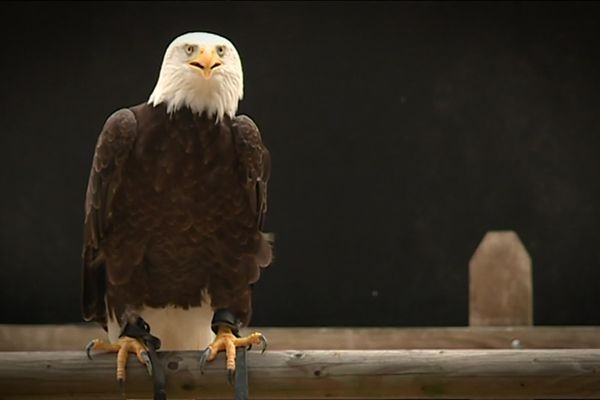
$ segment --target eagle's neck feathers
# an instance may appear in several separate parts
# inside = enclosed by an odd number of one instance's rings
[[[186,107],[199,115],[206,113],[209,117],[216,116],[217,121],[223,120],[224,115],[234,118],[241,96],[240,89],[241,83],[237,77],[225,74],[208,80],[190,79],[190,75],[172,68],[167,67],[162,70],[155,88],[150,97],[148,103],[156,107],[160,104],[164,104],[167,108],[167,113],[171,114]]]

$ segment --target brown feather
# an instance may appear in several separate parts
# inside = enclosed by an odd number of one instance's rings
[[[87,191],[84,242],[84,280],[83,310],[84,318],[106,324],[104,301],[106,295],[110,311],[119,316],[127,310],[172,305],[185,308],[202,304],[202,291],[207,290],[214,308],[229,307],[244,323],[248,322],[251,312],[251,284],[258,280],[260,267],[268,266],[271,259],[271,240],[261,231],[266,211],[267,184],[270,173],[270,156],[263,144],[257,127],[249,117],[224,118],[219,124],[205,115],[199,116],[185,108],[167,116],[165,106],[142,105],[119,111],[109,118],[99,138]]]

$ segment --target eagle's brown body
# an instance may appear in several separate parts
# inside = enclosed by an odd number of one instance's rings
[[[261,267],[267,266],[271,260],[271,247],[266,235],[260,231],[266,209],[266,187],[270,169],[269,153],[262,143],[258,129],[248,117],[223,118],[219,123],[204,114],[198,116],[185,107],[169,115],[163,105],[154,107],[146,103],[116,112],[108,119],[98,140],[86,196],[84,246],[83,312],[85,319],[97,321],[106,326],[108,310],[118,321],[127,313],[146,307],[160,308],[171,305],[184,308],[201,305],[204,293],[208,294],[212,308],[229,308],[246,324],[251,311],[251,284],[258,279]]]

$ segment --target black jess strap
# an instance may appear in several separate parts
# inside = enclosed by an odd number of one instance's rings
[[[235,393],[234,400],[248,400],[248,377],[247,362],[246,358],[247,352],[247,348],[236,348]],[[236,317],[234,313],[227,309],[219,309],[215,311],[212,321],[211,328],[216,335],[220,326],[225,326],[230,328],[232,332],[236,337],[240,337],[239,331],[241,324],[240,320]]]
[[[156,352],[160,348],[161,343],[159,338],[150,334],[150,326],[139,316],[135,324],[127,323],[121,333],[120,337],[125,336],[142,340],[146,346],[152,367],[152,375],[154,386],[154,400],[167,400],[165,388],[165,374]]]

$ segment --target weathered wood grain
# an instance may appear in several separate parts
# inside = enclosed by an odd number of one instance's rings
[[[600,350],[408,350],[386,351],[274,351],[263,354],[252,352],[248,355],[250,394],[252,399],[283,398],[304,398],[424,399],[489,398],[501,399],[518,398],[600,398]],[[67,398],[118,398],[120,394],[115,379],[115,356],[107,354],[99,355],[89,362],[83,351],[73,352],[0,352],[0,399]],[[167,374],[167,388],[170,399],[187,398],[232,398],[233,390],[227,383],[222,355],[201,374],[198,366],[199,352],[164,352],[160,356]],[[131,355],[126,390],[128,398],[139,398],[151,396],[152,384],[143,367]]]
[[[322,350],[333,349],[337,350],[434,349],[480,349],[487,348],[510,349],[515,342],[525,349],[546,348],[600,348],[600,327],[596,326],[539,326],[537,327],[466,327],[414,328],[329,328],[281,328],[263,327],[255,328],[265,334],[269,340],[269,348],[273,350],[299,349],[310,350]],[[74,324],[72,325],[0,325],[0,351],[81,350],[91,338],[105,337],[105,333],[94,324]]]

